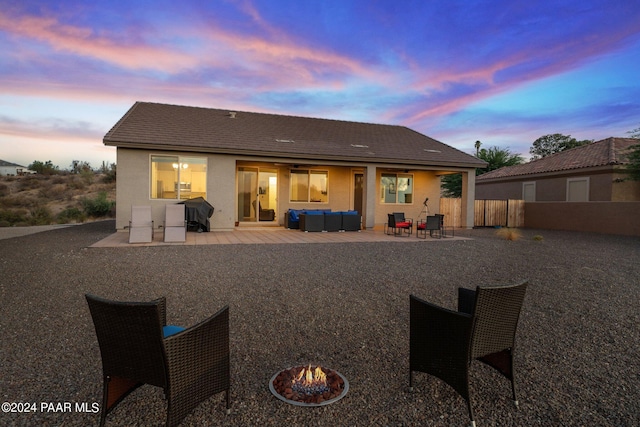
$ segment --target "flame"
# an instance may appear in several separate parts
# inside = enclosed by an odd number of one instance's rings
[[[318,365],[313,371],[310,364],[307,368],[303,368],[297,376],[297,377],[292,380],[292,384],[299,383],[305,387],[309,387],[317,385],[327,386],[326,375],[324,372]]]

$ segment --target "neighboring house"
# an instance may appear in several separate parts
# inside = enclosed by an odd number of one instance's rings
[[[390,212],[405,212],[407,217],[418,217],[427,196],[432,201],[431,212],[437,212],[440,193],[440,177],[445,174],[463,173],[462,225],[473,227],[475,168],[485,167],[485,162],[406,127],[226,110],[137,102],[104,137],[104,145],[117,147],[118,177],[117,181],[116,228],[123,229],[128,225],[132,205],[151,205],[156,226],[162,224],[165,204],[202,195],[215,209],[211,222],[211,229],[231,229],[239,225],[283,225],[287,209],[319,208],[340,211],[355,209],[363,215],[363,223],[367,228],[382,227]]]
[[[476,177],[476,199],[523,199],[527,202],[547,202],[640,201],[640,183],[626,180],[625,166],[627,153],[632,145],[640,144],[640,140],[631,138],[616,138],[612,137],[603,140],[557,153],[528,163],[498,169]]]
[[[525,199],[524,226],[528,228],[583,231],[636,236],[640,236],[640,182],[628,180],[628,173],[625,167],[630,147],[639,143],[637,139],[611,137],[603,140],[557,153],[529,163],[501,168],[476,177],[476,199]]]
[[[27,167],[1,160],[0,159],[0,176],[11,176],[29,174],[35,174],[36,172],[28,169]]]

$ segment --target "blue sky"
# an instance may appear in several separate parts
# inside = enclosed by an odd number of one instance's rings
[[[611,136],[623,137],[640,125],[640,0],[522,1],[377,1],[373,0],[149,1],[0,1],[0,159],[26,165],[35,160],[50,160],[64,170],[74,159],[88,161],[95,167],[116,160],[115,148],[102,146],[102,137],[135,101],[143,101],[401,125],[407,126],[470,154],[477,139],[486,147],[498,146],[526,156],[535,138],[557,132],[580,139],[601,139]]]

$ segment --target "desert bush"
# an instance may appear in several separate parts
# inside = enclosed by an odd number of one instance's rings
[[[11,222],[10,224],[9,221],[5,220],[0,220],[0,228],[4,227],[8,227],[11,226]]]
[[[94,181],[94,176],[95,176],[94,172],[90,169],[84,169],[80,172],[80,176],[86,185],[91,185]]]
[[[0,197],[3,197],[10,194],[10,191],[9,186],[3,183],[0,183]]]
[[[115,202],[107,199],[107,192],[101,192],[93,199],[85,198],[81,199],[81,201],[85,214],[90,217],[97,217],[112,216],[113,212],[112,212],[115,205]]]
[[[44,206],[38,206],[30,210],[30,216],[29,221],[30,225],[47,225],[52,223],[53,219],[50,209]]]
[[[543,236],[539,235],[534,235],[533,238],[534,241],[543,241]]]
[[[40,179],[35,176],[27,176],[21,178],[18,185],[18,189],[21,191],[31,190],[32,189],[36,189],[40,187]]]
[[[519,240],[522,236],[521,232],[518,229],[514,228],[502,228],[498,230],[496,234],[500,237],[506,240],[512,241]]]
[[[16,195],[4,197],[0,200],[0,208],[28,208],[34,206],[35,202],[34,198],[28,196]]]
[[[80,177],[74,176],[72,179],[68,180],[67,184],[70,189],[81,190],[82,190],[86,189],[87,185],[87,183],[82,179]]]
[[[0,221],[6,222],[10,225],[14,225],[18,223],[27,222],[27,211],[19,209],[20,210],[6,210],[2,209],[0,212]]]
[[[66,194],[66,189],[65,185],[61,184],[57,184],[55,185],[51,185],[44,187],[39,190],[39,194],[41,199],[48,200],[61,200],[65,198]]]
[[[71,207],[66,209],[59,213],[56,217],[56,222],[60,224],[65,224],[69,223],[74,222],[80,223],[86,221],[86,214],[75,207]]]

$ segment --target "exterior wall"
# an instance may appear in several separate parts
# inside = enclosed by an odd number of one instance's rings
[[[375,221],[374,228],[381,230],[388,221],[388,214],[395,212],[404,212],[406,217],[416,220],[422,211],[425,198],[429,197],[429,208],[430,214],[438,213],[440,208],[439,206],[440,194],[440,180],[434,171],[413,171],[408,174],[413,175],[413,197],[411,203],[383,203],[379,194],[380,190],[379,184],[383,173],[390,173],[386,170],[377,169],[376,174],[376,185],[373,192],[375,195]],[[400,170],[396,173],[405,173]]]
[[[567,179],[589,178],[589,201],[635,201],[640,200],[640,183],[626,182],[619,182],[624,176],[620,174],[614,174],[611,170],[600,173],[584,174],[568,174],[550,177],[537,177],[533,176],[523,177],[517,180],[485,183],[481,182],[476,184],[476,199],[523,199],[523,193],[522,186],[523,182],[535,182],[536,188],[536,202],[567,202]]]
[[[235,185],[220,185],[220,183],[231,182],[230,177],[235,177],[235,157],[227,156],[174,152],[153,151],[117,148],[118,178],[116,184],[116,229],[123,229],[128,226],[131,215],[131,205],[146,205],[152,207],[152,217],[156,228],[163,224],[164,218],[164,205],[178,203],[178,200],[156,199],[150,199],[150,155],[175,155],[207,157],[207,201],[214,206],[214,214],[210,220],[212,229],[232,229],[234,225],[235,201]]]
[[[638,218],[640,214],[640,201],[630,202],[538,202],[525,204],[525,228],[580,231],[633,236],[640,236],[640,222]]]

